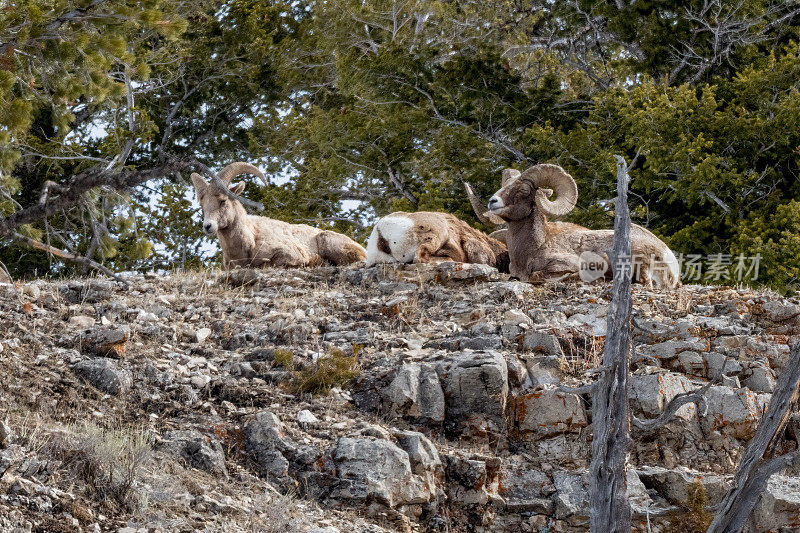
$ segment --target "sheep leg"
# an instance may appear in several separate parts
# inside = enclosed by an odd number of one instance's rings
[[[315,238],[317,249],[322,260],[326,261],[338,266],[351,264],[365,259],[366,255],[363,248],[347,237],[337,233],[325,230],[319,233]]]
[[[540,283],[550,281],[572,280],[579,279],[578,275],[580,268],[578,256],[556,256],[542,258],[534,262],[533,267],[528,270],[532,273],[529,277],[528,281],[532,283]]]
[[[437,260],[445,261],[449,260],[461,262],[465,262],[466,258],[460,248],[450,239],[441,244],[432,239],[426,239],[426,241],[418,246],[416,256],[414,263],[421,263],[429,262]]]
[[[496,259],[491,249],[483,243],[477,241],[465,240],[461,242],[464,253],[466,262],[484,264],[495,266],[496,262]]]
[[[268,266],[289,268],[311,266],[320,262],[318,256],[316,260],[303,248],[297,245],[287,243],[283,246],[265,249],[260,249],[254,258],[248,262],[248,266],[257,267]]]

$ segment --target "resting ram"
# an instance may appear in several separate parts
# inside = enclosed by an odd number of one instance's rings
[[[467,195],[474,212],[478,219],[484,224],[496,226],[500,228],[489,234],[489,236],[506,244],[507,228],[505,227],[506,221],[498,216],[486,211],[486,206],[475,193],[470,184],[464,182]],[[508,168],[503,170],[502,175],[502,184],[504,185],[510,179],[518,177],[521,173],[517,170]]]
[[[418,212],[414,213],[396,212],[380,219],[376,224],[367,242],[367,266],[379,263],[419,263],[448,260],[461,262],[487,264],[495,267],[502,271],[507,271],[508,257],[506,247],[503,243],[484,234],[451,214],[434,212]]]
[[[203,230],[210,235],[217,234],[223,254],[224,268],[273,266],[280,267],[301,267],[325,264],[344,265],[364,260],[366,256],[364,248],[351,239],[344,235],[303,224],[290,224],[282,221],[259,216],[248,215],[242,203],[231,197],[215,182],[208,182],[198,174],[192,172],[191,176],[203,213]],[[229,184],[233,178],[242,174],[253,174],[263,179],[263,174],[253,165],[241,162],[229,164],[216,175],[233,195],[240,195],[246,186],[242,183]]]
[[[577,277],[581,268],[581,254],[596,254],[608,263],[607,251],[612,249],[614,230],[591,230],[571,223],[549,222],[546,218],[563,216],[570,212],[576,204],[578,192],[574,179],[559,166],[548,164],[538,164],[519,174],[505,172],[502,188],[496,192],[488,202],[488,213],[494,220],[507,222],[506,242],[509,253],[509,269],[512,276],[531,281]],[[647,230],[637,225],[631,225],[631,247],[634,280],[649,286],[674,287],[679,284],[679,266],[675,256],[665,243]],[[554,192],[557,198],[553,201],[549,199]]]

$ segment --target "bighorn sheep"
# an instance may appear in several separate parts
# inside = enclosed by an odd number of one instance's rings
[[[475,193],[470,184],[464,182],[465,189],[471,205],[475,214],[480,221],[486,225],[503,226],[492,233],[489,236],[506,244],[507,228],[505,227],[506,221],[498,216],[486,211],[486,206]],[[503,170],[502,177],[502,183],[503,185],[510,179],[518,177],[521,173],[517,170],[508,168]]]
[[[248,215],[243,204],[226,194],[216,182],[207,182],[198,174],[192,172],[191,176],[203,213],[203,230],[210,235],[217,234],[223,253],[223,262],[226,269],[240,266],[255,267],[269,266],[288,267],[314,266],[326,263],[344,265],[364,260],[366,256],[364,248],[351,239],[344,235],[303,224],[290,224],[282,221],[259,216]],[[238,161],[229,165],[219,172],[217,176],[235,196],[241,194],[245,187],[244,182],[230,184],[231,179],[239,175],[249,173],[265,179],[262,173],[255,166]]]
[[[547,217],[558,217],[568,214],[576,204],[578,192],[574,179],[559,166],[539,163],[520,174],[505,171],[502,187],[489,199],[487,217],[492,216],[495,221],[508,222],[506,241],[509,253],[511,275],[525,280],[538,281],[560,277],[576,277],[581,271],[581,261],[587,258],[604,261],[608,265],[608,252],[612,247],[614,230],[591,230],[571,223],[548,222]],[[635,279],[649,286],[673,287],[679,284],[679,269],[676,257],[666,244],[647,230],[637,225],[631,225],[631,266]],[[588,275],[590,279],[603,273],[595,270]],[[554,191],[557,198],[553,201],[548,200]]]
[[[496,267],[501,271],[507,270],[508,256],[506,246],[502,243],[473,228],[463,221],[448,213],[428,212],[407,213],[403,212],[396,212],[378,220],[367,242],[367,266],[390,262],[409,263],[413,262],[418,263],[440,260],[451,260],[462,262],[487,264]]]

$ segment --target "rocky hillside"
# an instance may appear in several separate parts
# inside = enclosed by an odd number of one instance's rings
[[[587,478],[591,432],[591,397],[559,390],[592,382],[602,352],[609,284],[534,286],[504,279],[488,267],[446,263],[398,267],[266,271],[130,277],[127,284],[101,278],[0,285],[0,476],[0,531],[297,531],[301,532],[458,531],[587,531]],[[711,516],[706,509],[720,499],[788,357],[790,339],[800,333],[800,308],[795,301],[764,293],[715,287],[685,287],[668,293],[635,288],[635,339],[630,396],[632,411],[641,419],[655,418],[674,395],[712,382],[704,409],[687,404],[671,423],[655,431],[633,430],[628,484],[638,530],[700,532]],[[795,471],[773,476],[748,525],[748,531],[797,531],[800,527],[800,481]],[[781,448],[795,450],[800,440],[800,417],[794,414]]]

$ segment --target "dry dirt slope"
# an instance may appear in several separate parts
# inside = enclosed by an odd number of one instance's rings
[[[569,284],[541,287],[505,280],[489,267],[447,264],[420,266],[220,273],[130,277],[128,286],[102,278],[0,285],[0,419],[0,531],[154,530],[167,531],[465,531],[587,531],[586,477],[591,430],[590,397],[561,393],[556,386],[591,382],[602,346],[609,285],[582,286]],[[699,531],[709,516],[704,507],[718,501],[771,393],[776,374],[787,361],[789,341],[800,332],[798,303],[769,294],[725,288],[687,287],[667,293],[635,288],[636,338],[630,403],[637,417],[654,418],[672,396],[713,380],[706,413],[687,405],[671,424],[649,435],[635,431],[630,460],[629,489],[638,527],[643,530],[649,514],[652,531]],[[773,477],[754,514],[748,531],[797,531],[800,526],[800,480],[790,472]],[[800,432],[795,415],[781,447],[795,450]]]

